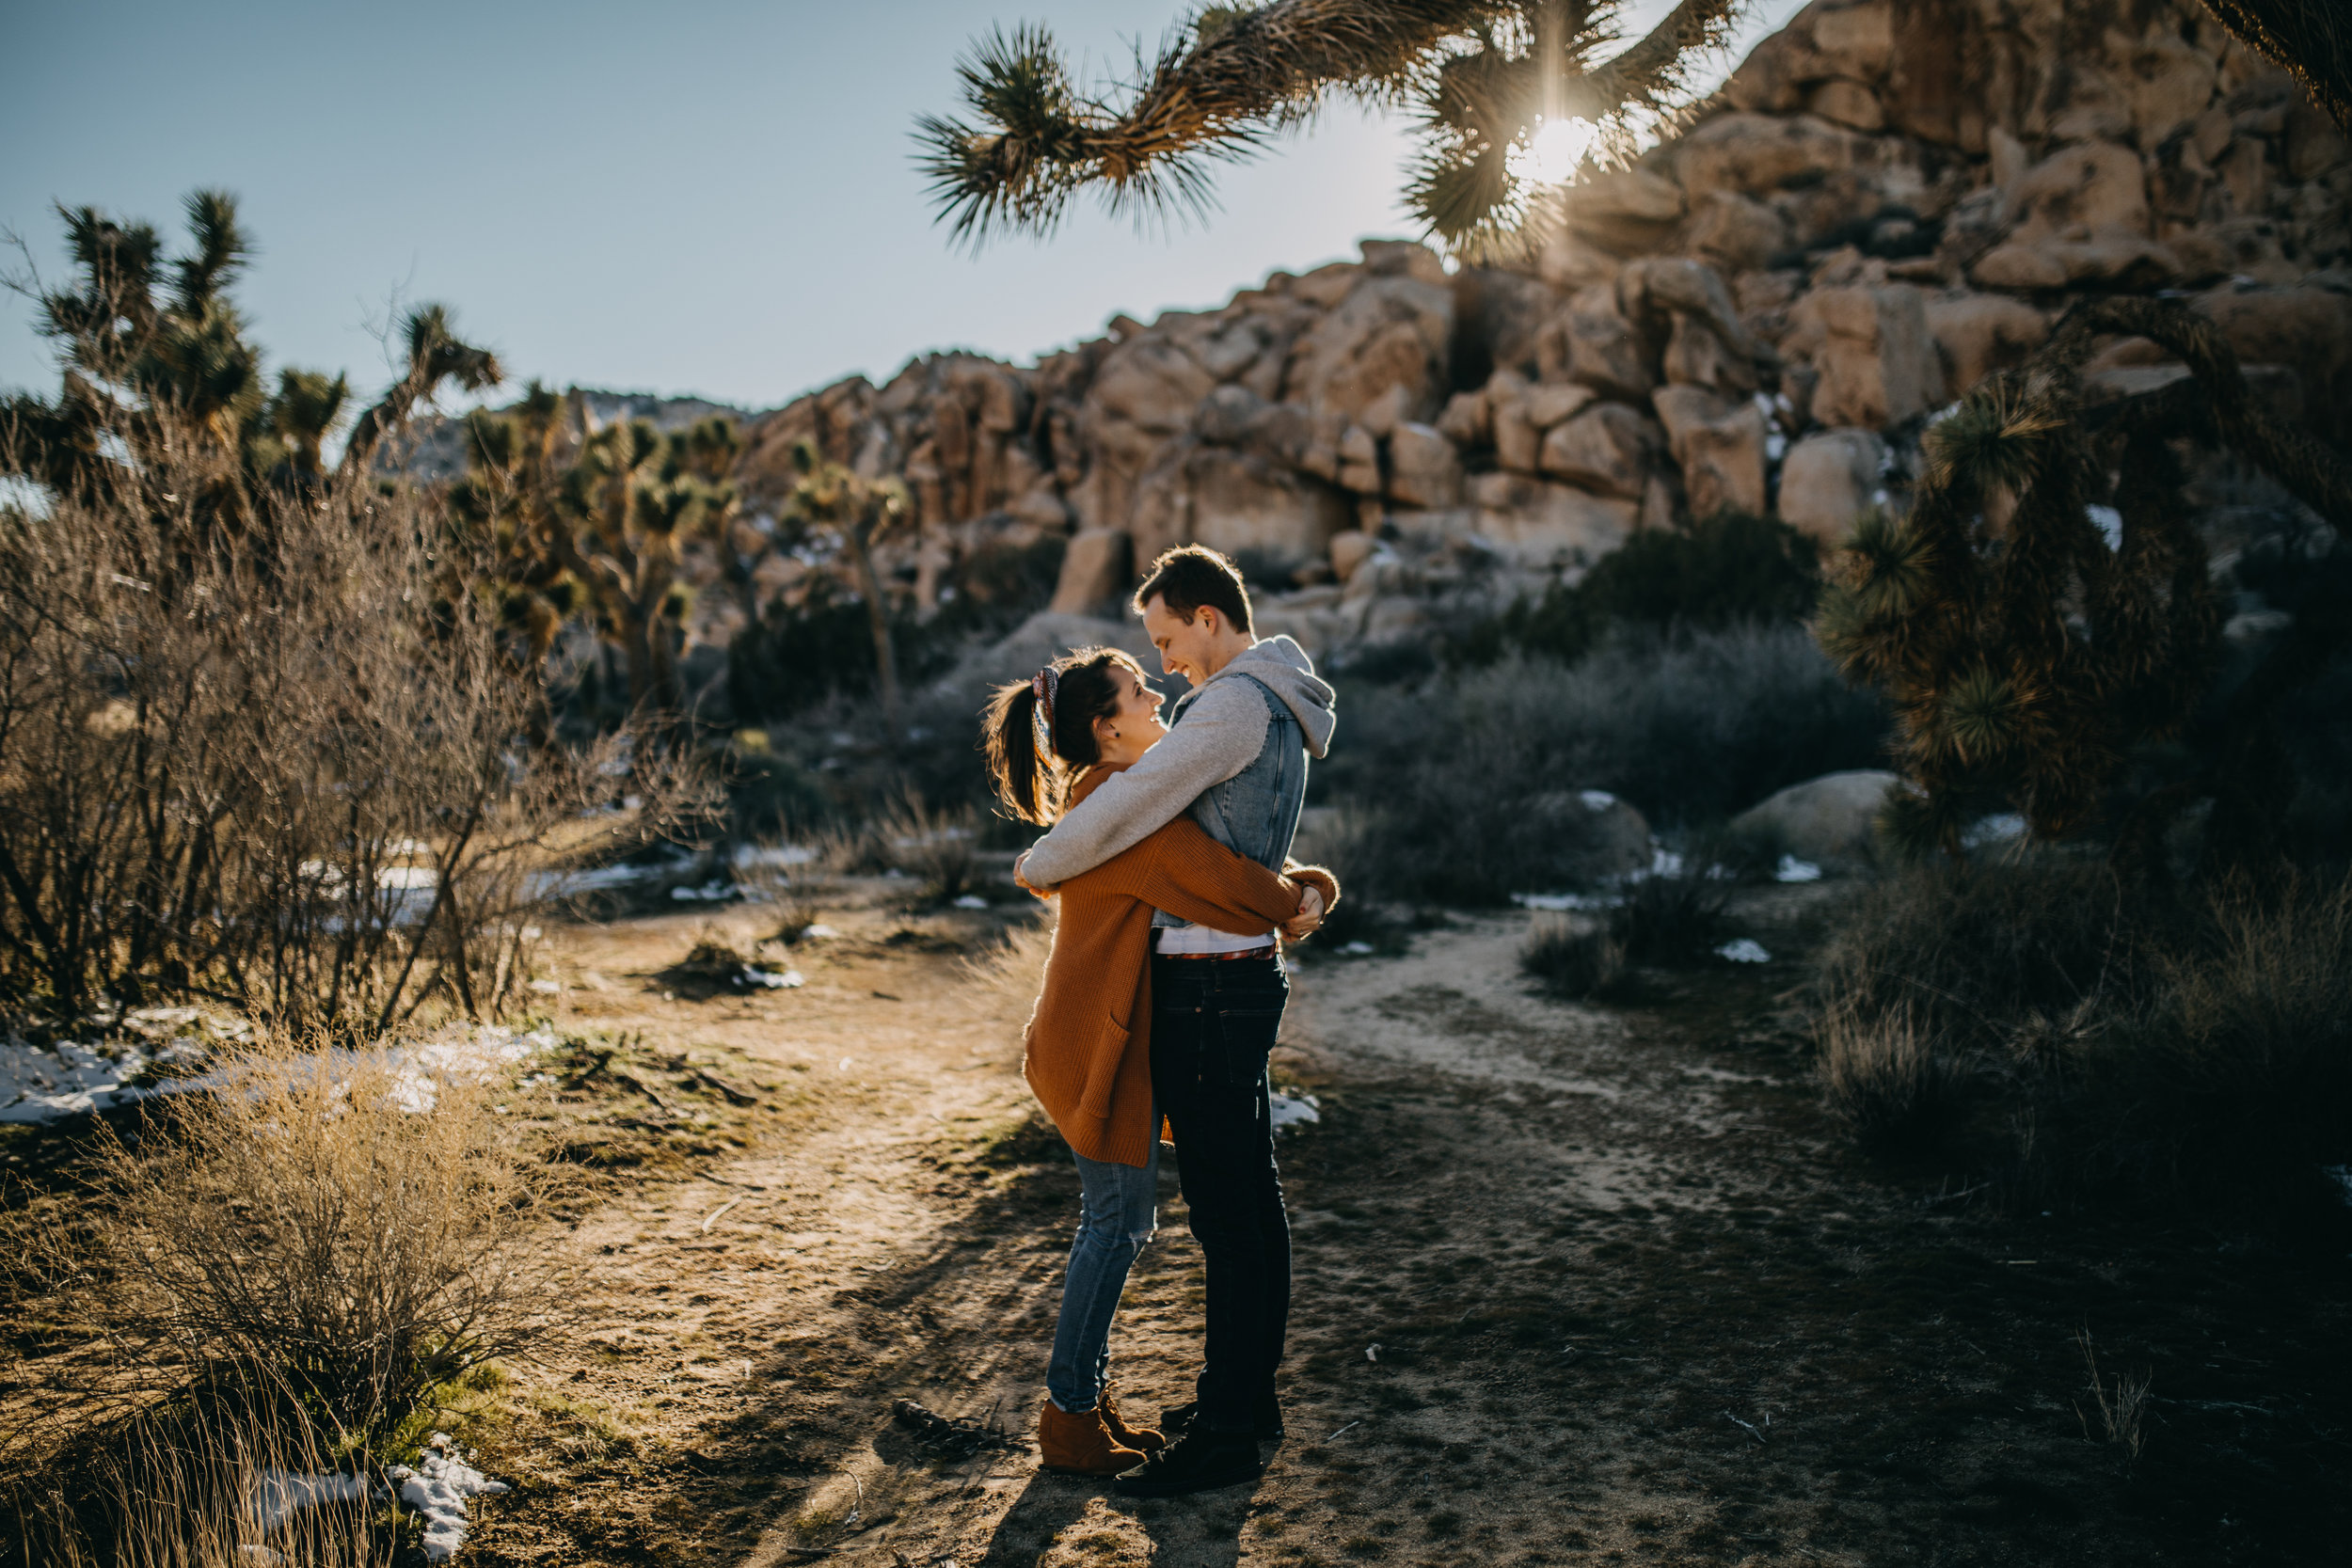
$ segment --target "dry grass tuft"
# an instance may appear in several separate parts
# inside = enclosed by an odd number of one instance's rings
[[[1962,1074],[1941,1048],[1931,1027],[1909,1006],[1874,1013],[1850,1002],[1832,1007],[1818,1023],[1819,1069],[1831,1107],[1860,1145],[1876,1154],[1916,1152],[1934,1148],[1952,1124],[1957,1111]]]
[[[521,1145],[494,1102],[507,1086],[459,1063],[427,1075],[390,1053],[273,1048],[222,1062],[215,1088],[186,1093],[127,1139],[101,1133],[84,1192],[29,1212],[18,1237],[34,1259],[43,1310],[63,1329],[104,1349],[94,1377],[134,1404],[228,1369],[267,1386],[284,1386],[348,1442],[372,1443],[413,1409],[429,1389],[495,1357],[526,1354],[562,1317],[567,1266],[537,1232],[542,1209],[567,1176]],[[61,1424],[87,1418],[91,1388],[56,1388]]]
[[[17,1500],[20,1528],[31,1560],[75,1568],[248,1568],[259,1562],[299,1568],[389,1568],[395,1559],[395,1537],[380,1519],[381,1505],[367,1496],[365,1469],[319,1435],[284,1399],[241,1387],[195,1403],[158,1408],[127,1424],[83,1460],[73,1497],[59,1480]]]
[[[2094,1438],[2087,1414],[2078,1402],[2075,1408],[2087,1440],[2103,1441],[2120,1451],[2126,1470],[2138,1464],[2147,1439],[2147,1419],[2151,1406],[2152,1375],[2145,1370],[2137,1377],[2118,1373],[2110,1390],[2098,1367],[2093,1338],[2087,1328],[2078,1333],[2075,1339],[2084,1356],[2093,1406],[2101,1417],[2101,1434]]]
[[[1605,926],[1599,927],[1557,916],[1538,916],[1518,958],[1522,971],[1560,995],[1581,1000],[1619,995],[1629,982],[1625,944]]]

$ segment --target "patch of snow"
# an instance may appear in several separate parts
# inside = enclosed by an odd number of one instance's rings
[[[1676,878],[1683,875],[1684,864],[1682,857],[1677,853],[1660,847],[1655,847],[1648,875],[1666,878]]]
[[[2343,1195],[2347,1205],[2352,1205],[2352,1164],[2321,1166],[2322,1174],[2331,1178],[2343,1188]]]
[[[1523,908],[1539,911],[1582,911],[1605,910],[1622,902],[1622,898],[1616,895],[1570,893],[1545,894],[1522,893],[1510,895],[1512,902]]]
[[[1994,843],[2010,841],[2025,836],[2028,826],[2021,815],[2011,813],[1988,816],[1979,819],[1962,833],[1963,847],[1973,848]]]
[[[953,900],[953,907],[967,910],[984,910],[990,907],[989,902],[986,898],[974,895],[961,895]]]
[[[13,1039],[0,1040],[0,1123],[42,1123],[100,1111],[169,1094],[222,1085],[222,1075],[192,1070],[211,1054],[209,1042],[182,1037],[151,1053],[126,1042],[95,1047],[68,1041],[46,1048]],[[437,1103],[439,1081],[459,1076],[484,1082],[560,1043],[554,1034],[542,1030],[519,1034],[505,1026],[486,1025],[389,1051],[394,1075],[391,1102],[403,1112],[427,1112]],[[214,1026],[219,1039],[234,1041],[250,1029]],[[339,1049],[329,1054],[330,1065],[356,1062],[358,1053]],[[157,1067],[183,1069],[179,1074],[139,1081]]]
[[[423,1517],[423,1545],[428,1560],[445,1561],[462,1546],[468,1530],[467,1502],[471,1497],[505,1493],[507,1484],[488,1480],[460,1458],[453,1440],[446,1433],[435,1433],[429,1440],[416,1468],[395,1465],[385,1473],[397,1483],[400,1500]]]
[[[1371,956],[1375,951],[1374,946],[1362,941],[1353,941],[1344,944],[1340,950],[1343,954],[1352,956]]]
[[[1597,813],[1604,811],[1616,804],[1616,798],[1610,792],[1595,789],[1581,791],[1580,798],[1586,810]]]
[[[561,993],[563,988],[559,982],[551,979],[535,979],[529,982],[528,989],[534,993],[551,995]]]
[[[735,897],[738,890],[733,883],[720,879],[712,879],[698,887],[676,886],[670,891],[674,901],[723,901]]]
[[[1784,461],[1789,442],[1786,436],[1776,430],[1767,435],[1765,449],[1765,455],[1770,462]]]
[[[368,1488],[363,1476],[342,1472],[299,1473],[268,1468],[256,1477],[253,1521],[264,1534],[272,1532],[299,1511],[321,1503],[368,1500]]]
[[[767,847],[743,844],[735,852],[734,864],[743,867],[759,865],[788,866],[806,863],[818,859],[818,851],[812,847],[789,845]]]
[[[2086,515],[2099,530],[2110,552],[2120,550],[2122,540],[2122,519],[2119,509],[2102,504],[2090,504],[2086,507]]]
[[[841,934],[839,930],[828,925],[818,923],[803,927],[799,934],[802,940],[813,941],[838,938]]]
[[[773,989],[798,989],[805,984],[805,977],[796,970],[774,972],[746,965],[740,974],[744,983]]]
[[[1320,1119],[1318,1099],[1310,1093],[1295,1096],[1273,1090],[1269,1096],[1269,1124],[1272,1131],[1278,1133],[1292,1126],[1318,1123]]]
[[[1819,864],[1785,853],[1780,858],[1775,873],[1775,880],[1784,883],[1811,882],[1821,879],[1823,872]]]
[[[1770,961],[1770,953],[1752,938],[1740,938],[1717,947],[1715,951],[1717,955],[1730,961],[1744,963],[1760,963]]]

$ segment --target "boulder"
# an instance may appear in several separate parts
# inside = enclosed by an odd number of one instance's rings
[[[1633,501],[1597,497],[1579,487],[1506,472],[1475,475],[1469,483],[1477,534],[1499,552],[1521,566],[1547,570],[1586,565],[1622,544],[1636,526],[1637,509]]]
[[[1644,400],[1658,381],[1646,345],[1618,307],[1616,290],[1611,284],[1597,284],[1580,291],[1537,337],[1537,356],[1540,377],[1545,383],[1571,382],[1589,387],[1603,396],[1634,401]]]
[[[1528,872],[1552,886],[1525,890],[1530,892],[1603,882],[1650,869],[1655,852],[1650,826],[1636,808],[1607,791],[1588,789],[1547,792],[1530,798],[1525,804],[1528,820],[1545,841]]]
[[[1807,96],[1806,108],[1813,116],[1857,132],[1877,133],[1884,127],[1885,118],[1879,98],[1869,87],[1849,78],[1831,78],[1817,85]]]
[[[1341,436],[1338,449],[1337,483],[1344,489],[1363,496],[1377,496],[1382,489],[1377,441],[1371,432],[1360,425],[1350,425]]]
[[[2016,225],[2009,238],[1975,261],[1969,276],[1982,287],[2037,291],[2059,288],[2079,281],[2106,281],[2135,288],[2167,287],[2182,275],[2179,261],[2153,238],[2145,171],[2138,153],[2110,141],[2091,140],[2065,147],[2022,172],[2003,196]]]
[[[1785,788],[1733,818],[1729,826],[1734,834],[1761,840],[1788,854],[1833,870],[1858,871],[1874,864],[1876,854],[1876,821],[1889,790],[1899,784],[1896,775],[1880,769],[1834,772]]]
[[[1875,432],[1857,428],[1818,432],[1796,442],[1788,451],[1782,467],[1778,498],[1779,516],[1829,548],[1843,546],[1858,516],[1868,508],[1881,486],[1880,468],[1885,447]]]
[[[1333,574],[1344,584],[1377,548],[1377,542],[1369,534],[1358,530],[1347,530],[1334,533],[1327,547]]]
[[[1820,378],[1811,399],[1811,417],[1820,423],[1881,428],[1926,411],[1944,401],[1943,375],[1934,340],[1929,332],[1920,291],[1907,284],[1863,284],[1815,290],[1792,308],[1792,334],[1782,349],[1807,358]]]
[[[1082,530],[1072,537],[1064,555],[1050,611],[1057,615],[1087,616],[1123,600],[1134,587],[1132,538],[1124,530],[1095,528]]]
[[[1763,414],[1750,398],[1728,399],[1696,387],[1667,387],[1654,394],[1653,404],[1667,433],[1671,451],[1681,468],[1690,515],[1703,518],[1728,509],[1761,515],[1767,507],[1765,458],[1766,428]]]
[[[1459,448],[1474,448],[1493,444],[1491,408],[1486,389],[1455,393],[1448,402],[1436,423],[1437,430]]]
[[[1590,244],[1623,254],[1650,245],[1663,239],[1684,214],[1685,193],[1674,182],[1641,166],[1601,172],[1560,194],[1563,229]]]
[[[1759,42],[1724,87],[1724,96],[1737,109],[1783,113],[1804,106],[1810,87],[1833,79],[1875,86],[1885,79],[1896,45],[1892,0],[1818,0],[1792,16],[1785,27]]]
[[[1396,424],[1389,437],[1391,462],[1388,490],[1390,498],[1403,505],[1428,508],[1454,506],[1460,497],[1462,467],[1455,445],[1433,426],[1407,421]]]
[[[1627,404],[1610,403],[1596,406],[1552,428],[1543,438],[1538,466],[1546,475],[1576,484],[1597,495],[1637,499],[1661,444],[1657,426]]]
[[[1946,396],[1963,396],[1988,373],[2018,364],[2048,337],[2049,323],[2042,313],[2024,302],[2006,295],[1954,292],[1929,298],[1924,305],[1925,318],[1942,360]]]
[[[1787,221],[1776,209],[1737,191],[1714,191],[1696,201],[1681,231],[1680,245],[1728,272],[1737,273],[1762,266],[1790,243]]]

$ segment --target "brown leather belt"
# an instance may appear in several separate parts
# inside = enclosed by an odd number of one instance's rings
[[[1277,954],[1277,947],[1274,943],[1242,950],[1202,953],[1182,952],[1161,952],[1154,955],[1164,958],[1186,960],[1227,960],[1273,958]]]

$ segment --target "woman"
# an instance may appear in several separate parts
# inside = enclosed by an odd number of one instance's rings
[[[1082,1180],[1082,1217],[1071,1256],[1040,1420],[1039,1443],[1047,1468],[1111,1475],[1139,1464],[1162,1437],[1121,1421],[1106,1383],[1109,1327],[1132,1263],[1154,1230],[1159,1118],[1152,1101],[1149,1049],[1151,921],[1155,909],[1224,930],[1310,929],[1339,895],[1327,871],[1295,866],[1281,876],[1222,847],[1188,817],[1181,817],[1104,863],[1059,886],[1061,906],[1041,991],[1025,1034],[1025,1077],[1071,1148]],[[984,744],[993,783],[1006,810],[1022,820],[1046,826],[1113,773],[1131,765],[1166,733],[1156,696],[1136,662],[1115,649],[1080,649],[1025,682],[1000,688],[988,706]]]

